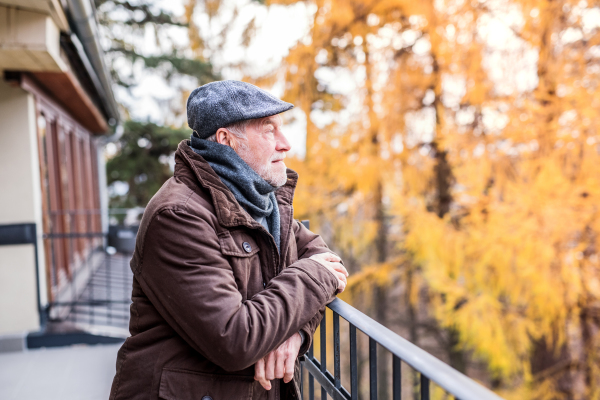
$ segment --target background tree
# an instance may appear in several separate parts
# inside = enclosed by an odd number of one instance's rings
[[[120,88],[121,92],[129,92],[139,84],[143,74],[150,73],[165,80],[167,84],[180,92],[180,96],[161,106],[167,106],[168,111],[165,116],[169,117],[176,124],[182,124],[181,116],[185,114],[185,101],[191,88],[218,79],[211,64],[201,53],[192,49],[189,43],[181,39],[188,30],[188,25],[180,18],[174,17],[172,13],[149,2],[130,0],[95,0],[98,18],[105,38],[104,46],[106,51],[113,80]],[[126,107],[124,111],[129,116],[129,111]],[[131,102],[128,107],[136,106]]]
[[[342,255],[353,275],[345,299],[461,370],[513,399],[592,399],[600,397],[600,328],[599,199],[600,125],[600,5],[596,2],[560,0],[516,0],[500,1],[315,0],[306,2],[313,12],[309,32],[290,51],[281,66],[262,76],[245,78],[263,84],[284,82],[284,99],[298,105],[307,121],[307,157],[289,162],[301,175],[295,206],[296,218],[310,218],[313,227]],[[185,12],[191,54],[214,57],[226,43],[234,25],[243,32],[240,44],[248,46],[255,34],[254,18],[242,25],[243,5],[226,6],[222,3],[189,1]],[[137,145],[136,151],[151,151],[135,136],[127,146]],[[206,25],[197,24],[196,12],[205,15]],[[386,368],[384,358],[379,357],[384,380]],[[380,387],[380,398],[387,398],[385,386]],[[138,170],[125,180],[146,172]],[[243,64],[231,66],[247,72]]]
[[[594,166],[600,162],[599,136],[600,10],[598,3],[559,1],[461,2],[351,1],[310,1],[315,10],[309,35],[293,48],[282,66],[267,78],[285,76],[285,99],[298,105],[307,117],[307,156],[292,163],[301,175],[295,207],[297,217],[308,218],[346,260],[355,273],[348,295],[361,308],[360,292],[387,286],[391,291],[371,290],[372,306],[400,302],[398,316],[380,314],[373,308],[369,314],[401,322],[396,328],[427,348],[434,336],[439,346],[433,351],[458,368],[487,382],[507,397],[517,399],[598,398],[600,345],[598,237],[599,221],[596,200],[600,190],[600,176]]]
[[[119,208],[144,207],[157,190],[172,174],[172,157],[180,141],[191,134],[190,129],[177,128],[185,123],[185,103],[191,89],[219,78],[210,62],[203,58],[201,52],[192,51],[188,43],[177,39],[181,30],[188,31],[188,25],[182,20],[178,20],[169,12],[150,3],[130,0],[96,0],[97,15],[105,38],[105,47],[113,80],[117,84],[116,93],[121,101],[122,110],[126,117],[122,136],[110,148],[112,153],[107,163],[107,170],[110,199],[110,206]],[[168,101],[155,99],[162,114],[154,116],[154,122],[130,121],[131,114],[138,106],[138,100],[132,93],[147,73],[161,79],[179,95]]]
[[[114,208],[121,208],[144,207],[166,180],[172,176],[173,153],[180,141],[189,138],[190,130],[184,128],[176,129],[157,125],[153,123],[147,123],[132,121],[126,121],[123,134],[118,140],[116,153],[106,162],[108,183],[118,193],[112,193],[110,206]],[[114,185],[115,181],[120,184]]]

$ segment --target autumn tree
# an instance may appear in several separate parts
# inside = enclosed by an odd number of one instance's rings
[[[295,205],[297,217],[309,218],[343,256],[354,273],[354,288],[372,289],[374,315],[385,323],[395,309],[414,315],[409,320],[411,341],[418,341],[433,316],[448,362],[470,374],[482,361],[487,365],[489,383],[510,399],[599,398],[599,315],[598,214],[596,204],[600,189],[597,167],[600,155],[598,75],[600,71],[600,10],[597,4],[563,1],[352,1],[309,1],[315,10],[309,34],[291,50],[283,65],[267,78],[285,77],[285,99],[301,108],[307,119],[307,158],[293,162],[301,177]],[[390,289],[399,286],[405,291],[397,308],[390,301]]]

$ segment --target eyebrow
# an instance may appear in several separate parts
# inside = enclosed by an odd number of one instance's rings
[[[269,118],[265,120],[264,120],[262,124],[263,127],[266,127],[268,125],[272,125],[274,129],[275,128],[279,126],[278,125],[274,119],[270,118]]]

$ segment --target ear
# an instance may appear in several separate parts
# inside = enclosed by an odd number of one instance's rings
[[[216,141],[221,144],[226,145],[235,149],[236,143],[234,135],[230,133],[227,129],[223,128],[219,128],[216,133]]]

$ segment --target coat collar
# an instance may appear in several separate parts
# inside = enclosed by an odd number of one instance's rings
[[[175,175],[182,173],[176,164],[181,164],[191,170],[199,184],[206,189],[210,191],[213,204],[219,223],[224,226],[229,227],[244,225],[250,227],[257,227],[258,223],[241,207],[231,192],[220,179],[216,173],[204,158],[192,150],[190,146],[189,140],[182,140],[179,144],[175,156],[176,166],[175,171]],[[298,179],[298,174],[294,171],[288,168],[287,173],[288,178],[286,184],[276,190],[275,193],[280,209],[284,208],[291,209],[294,194]],[[293,217],[281,214],[281,218],[285,219]]]

